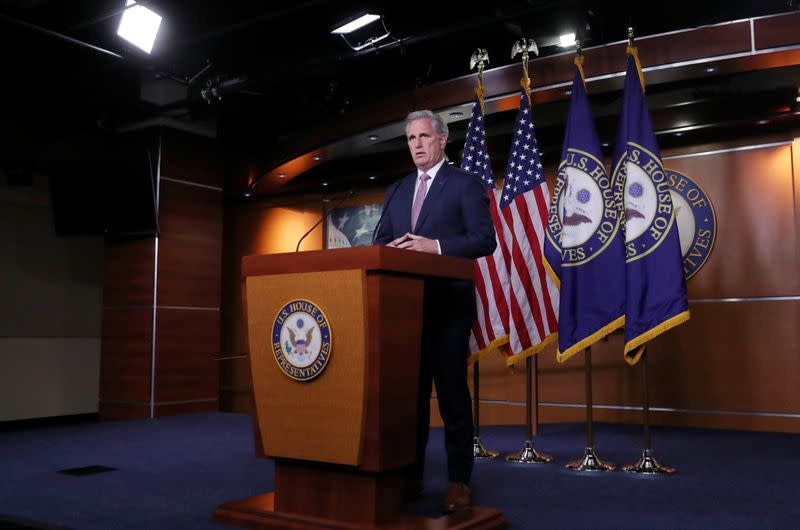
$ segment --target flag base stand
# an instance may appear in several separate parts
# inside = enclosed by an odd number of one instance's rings
[[[498,452],[493,450],[487,449],[483,446],[478,435],[473,438],[473,454],[474,458],[480,458],[491,459],[496,457],[500,454]]]
[[[583,458],[569,462],[564,468],[575,471],[613,471],[616,467],[615,465],[604,461],[599,458],[592,447],[587,447]]]
[[[652,449],[643,449],[641,458],[636,463],[624,466],[623,469],[626,472],[646,474],[672,474],[676,472],[676,468],[662,464],[660,464],[652,455]]]
[[[506,461],[529,464],[536,463],[548,463],[552,461],[553,457],[549,455],[537,452],[533,445],[531,440],[527,440],[522,450],[506,457]]]

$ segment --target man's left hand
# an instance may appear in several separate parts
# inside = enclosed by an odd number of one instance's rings
[[[406,249],[437,254],[438,254],[438,246],[436,240],[429,239],[424,237],[412,234],[408,234],[408,239],[405,241],[397,245],[398,248]]]

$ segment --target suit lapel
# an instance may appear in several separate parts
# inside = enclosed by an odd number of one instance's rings
[[[403,179],[397,192],[398,196],[397,198],[400,218],[403,220],[402,230],[398,235],[402,235],[411,231],[410,223],[414,189],[417,176],[416,171]]]
[[[415,235],[422,228],[429,215],[436,209],[436,205],[442,193],[447,181],[448,175],[447,166],[446,164],[441,167],[433,181],[430,189],[427,194],[418,218],[414,231]],[[409,220],[410,218],[410,209],[409,211]]]

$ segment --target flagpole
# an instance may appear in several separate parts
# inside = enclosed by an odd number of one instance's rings
[[[592,382],[592,368],[591,345],[585,349],[585,375],[586,407],[586,446],[583,458],[569,462],[565,467],[574,471],[610,471],[615,470],[616,466],[600,459],[596,454],[593,445],[593,405]]]
[[[533,415],[536,414],[538,427],[538,385],[533,384],[533,372],[538,360],[532,358],[535,352],[528,352],[526,358],[526,440],[522,449],[518,452],[506,457],[507,461],[522,463],[547,463],[553,460],[552,456],[537,452],[533,445]],[[531,52],[538,56],[538,48],[534,40],[522,38],[512,46],[511,56],[512,60],[518,53],[522,55],[523,76],[521,83],[529,106],[531,102],[531,82],[528,69],[529,53]],[[536,400],[535,405],[532,401],[535,395]]]
[[[479,362],[477,359],[473,364],[473,407],[474,421],[473,458],[485,458],[489,459],[494,458],[500,454],[496,451],[487,449],[482,445],[480,438],[480,420],[479,405],[480,401],[479,366]],[[486,49],[478,48],[472,55],[470,59],[470,71],[477,66],[476,87],[476,95],[481,107],[481,116],[483,115],[484,105],[484,92],[482,80],[482,74],[485,64],[489,62],[489,57]]]
[[[661,464],[654,458],[652,453],[650,423],[650,414],[648,384],[647,369],[647,355],[645,351],[642,355],[640,362],[642,366],[643,388],[643,448],[641,457],[636,463],[624,466],[623,470],[627,472],[647,474],[672,474],[677,470],[673,467]]]
[[[538,385],[533,389],[533,379],[532,375],[534,363],[537,363],[533,355],[526,358],[526,440],[521,450],[506,457],[507,461],[527,464],[536,463],[548,463],[554,460],[552,456],[538,452],[533,445],[533,423],[532,419],[533,411],[533,406],[532,401],[534,391],[537,395],[536,401],[538,405]]]
[[[480,426],[479,403],[480,399],[479,384],[479,361],[473,362],[473,405],[474,423],[473,456],[476,458],[485,458],[489,459],[497,457],[499,453],[493,450],[487,449],[482,445],[480,438]]]

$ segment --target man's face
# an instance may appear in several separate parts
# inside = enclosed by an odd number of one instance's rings
[[[443,157],[443,153],[447,138],[447,135],[437,135],[433,126],[432,120],[427,118],[412,121],[408,126],[406,132],[409,149],[415,166],[422,171],[427,171],[439,162]]]

